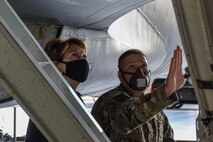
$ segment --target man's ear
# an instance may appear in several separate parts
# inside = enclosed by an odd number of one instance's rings
[[[122,74],[119,70],[118,72],[118,77],[121,82],[122,80]]]

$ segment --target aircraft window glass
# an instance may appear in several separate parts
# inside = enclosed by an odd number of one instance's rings
[[[175,140],[197,141],[196,140],[196,121],[198,114],[198,105],[196,104],[184,104],[181,108],[177,109],[168,109],[164,110],[164,111],[167,116],[169,120],[170,124],[172,127],[174,131],[174,136]]]
[[[0,137],[0,141],[4,140],[8,137],[13,137],[14,135],[14,107],[8,107],[4,108],[0,108],[0,135],[4,137]],[[16,106],[16,133],[17,141],[19,138],[20,142],[22,142],[23,139],[23,142],[24,142],[24,140],[26,133],[29,117],[28,116],[20,106]],[[2,132],[3,135],[1,135]],[[11,139],[10,139],[11,141],[13,140]]]
[[[196,104],[184,104],[181,108],[175,109],[168,109],[164,110],[170,122],[170,124],[174,130],[174,134],[175,140],[177,140],[196,141],[196,125],[195,127],[197,117],[198,115],[198,105]],[[11,136],[13,136],[13,126],[14,118],[13,113],[14,115],[14,110],[13,106],[8,108],[1,108],[0,111],[0,129],[3,130],[3,134],[7,133]],[[21,107],[17,106],[16,109],[17,110],[16,117],[16,127],[17,137],[25,135],[29,118],[26,113],[25,113]],[[98,96],[83,96],[82,98],[84,101],[88,112],[91,112],[93,106],[95,101],[98,99]],[[148,89],[147,92],[149,91]]]

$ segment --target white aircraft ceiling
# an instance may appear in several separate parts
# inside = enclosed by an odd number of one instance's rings
[[[131,11],[132,10],[150,2],[154,0],[8,0],[8,1],[18,14],[23,20],[33,19],[37,19],[40,21],[44,21],[76,28],[86,28],[106,30],[110,25],[114,21],[123,15]]]

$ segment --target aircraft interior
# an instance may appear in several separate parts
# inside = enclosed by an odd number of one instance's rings
[[[213,44],[213,17],[212,12],[213,0],[102,0],[104,1],[95,0],[0,0],[0,6],[0,107],[0,122],[5,115],[1,113],[1,109],[19,107],[25,112],[27,117],[30,117],[41,131],[50,141],[57,142],[61,141],[66,142],[74,141],[85,142],[91,141],[100,142],[110,141],[90,113],[93,105],[97,98],[107,91],[119,85],[119,81],[117,77],[118,68],[117,63],[118,57],[125,51],[132,48],[140,49],[144,52],[147,58],[151,72],[151,80],[150,87],[146,90],[149,92],[165,81],[168,73],[170,62],[174,49],[179,45],[183,50],[183,71],[188,78],[186,83],[178,93],[180,102],[165,110],[171,123],[174,128],[175,135],[175,139],[180,142],[192,142],[196,141],[203,142],[213,142],[213,90]],[[48,41],[56,37],[67,40],[70,37],[78,37],[84,39],[88,46],[89,75],[87,80],[76,89],[82,94],[86,107],[80,100],[42,49]],[[14,122],[12,134],[15,141],[16,133],[16,122]],[[0,132],[0,141],[4,139]],[[0,129],[4,126],[0,124]]]

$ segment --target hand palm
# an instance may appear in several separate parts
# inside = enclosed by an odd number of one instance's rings
[[[165,88],[167,97],[168,96],[169,96],[175,91],[179,89],[184,85],[185,81],[184,77],[182,73],[182,51],[179,46],[178,46],[176,50],[175,49],[174,54],[171,61],[170,66],[169,73],[166,81]]]

